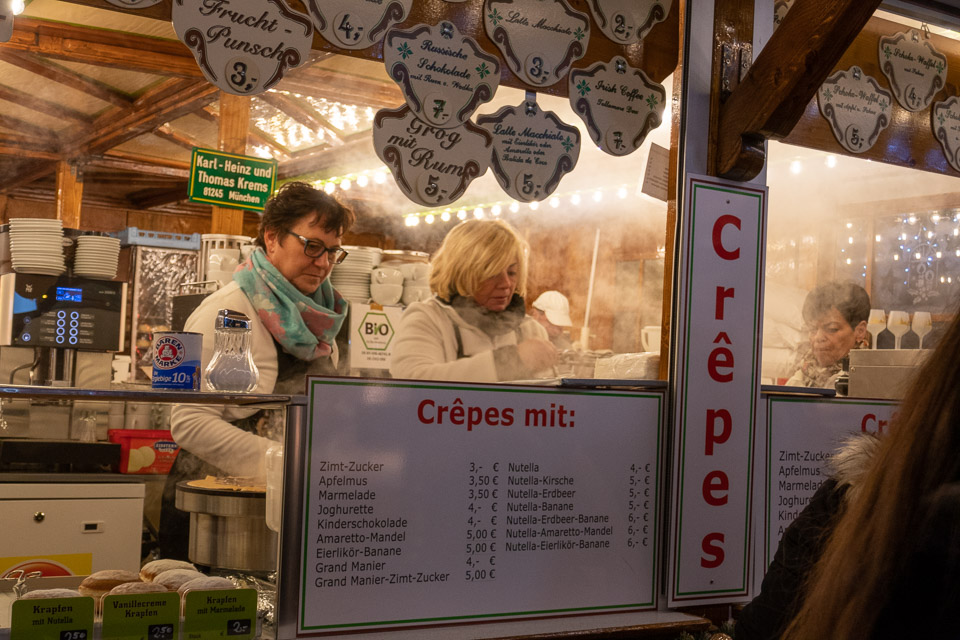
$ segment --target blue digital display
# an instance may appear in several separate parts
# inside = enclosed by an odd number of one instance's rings
[[[82,302],[82,289],[78,288],[64,287],[56,287],[56,301]]]

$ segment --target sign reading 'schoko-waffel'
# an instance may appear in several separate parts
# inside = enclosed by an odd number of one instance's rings
[[[243,209],[262,211],[267,199],[274,191],[277,169],[277,160],[259,158],[233,154],[208,149],[194,148],[191,163],[191,172],[188,195],[191,201]]]

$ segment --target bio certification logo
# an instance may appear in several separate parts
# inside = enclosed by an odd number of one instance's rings
[[[366,349],[376,351],[385,351],[388,347],[395,333],[387,315],[381,312],[371,312],[366,314],[361,321],[359,328],[360,337]]]

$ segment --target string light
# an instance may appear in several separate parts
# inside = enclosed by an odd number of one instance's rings
[[[441,220],[445,222],[449,221],[451,217],[450,212],[449,210],[446,210],[442,212],[441,216]]]
[[[333,182],[327,182],[324,186],[323,188],[326,194],[333,194],[336,189],[336,184]]]
[[[387,177],[386,172],[381,170],[374,173],[374,182],[377,184],[383,184],[386,180]]]
[[[549,205],[553,208],[555,208],[559,207],[560,201],[558,197],[551,197],[549,201]]]
[[[427,224],[433,224],[435,220],[435,219],[434,215],[430,214],[428,214],[424,219]]]
[[[458,219],[461,220],[465,220],[467,215],[466,210],[467,209],[460,209],[457,214]]]
[[[356,180],[357,186],[363,188],[367,186],[369,182],[369,177],[365,174],[361,174]]]
[[[352,183],[350,179],[344,179],[340,182],[339,186],[342,190],[347,191],[351,189]]]
[[[536,211],[539,207],[539,202],[537,201],[532,201],[528,205],[531,210]]]
[[[571,204],[575,205],[579,205],[581,201],[581,197],[579,193],[575,193],[571,195],[570,200]]]
[[[502,211],[501,205],[497,204],[496,204],[491,207],[491,212],[493,216],[500,216]]]
[[[519,203],[517,202],[512,202],[509,207],[509,211],[513,213],[517,213],[519,210]]]
[[[474,218],[478,219],[482,219],[484,216],[484,209],[481,207],[476,207],[473,212]]]

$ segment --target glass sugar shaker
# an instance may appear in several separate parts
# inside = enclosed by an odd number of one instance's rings
[[[213,357],[204,372],[204,385],[207,390],[231,392],[250,392],[256,388],[259,380],[259,372],[253,360],[250,348],[251,334],[251,321],[244,313],[222,308],[218,313],[215,322],[215,332]]]

